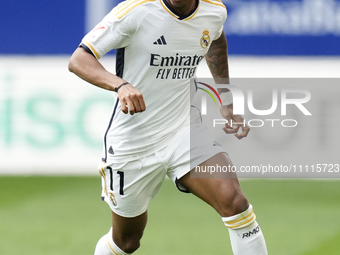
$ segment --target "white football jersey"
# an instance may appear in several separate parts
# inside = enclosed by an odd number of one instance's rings
[[[117,6],[89,33],[82,39],[82,46],[88,49],[98,59],[111,50],[117,49],[116,74],[137,88],[143,95],[146,105],[146,111],[132,115],[123,113],[117,96],[109,124],[104,136],[104,150],[103,161],[119,163],[138,159],[147,156],[164,147],[175,133],[190,122],[190,79],[194,77],[198,65],[208,51],[212,41],[220,37],[227,14],[225,6],[218,0],[199,0],[196,9],[186,16],[180,15],[164,0],[129,0],[121,3]]]

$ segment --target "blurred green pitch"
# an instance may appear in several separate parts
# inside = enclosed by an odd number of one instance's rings
[[[100,177],[0,177],[0,254],[7,255],[32,254],[37,255],[56,255],[93,254],[97,240],[108,231],[111,223],[109,206],[100,200]],[[286,180],[243,180],[241,185],[249,200],[253,205],[258,220],[264,232],[270,255],[317,255],[322,254],[331,255],[340,254],[340,181]],[[178,192],[171,181],[165,181],[159,193],[149,206],[149,219],[141,247],[135,255],[164,255],[183,254],[187,255],[212,254],[231,254],[228,231],[215,211],[194,196]]]

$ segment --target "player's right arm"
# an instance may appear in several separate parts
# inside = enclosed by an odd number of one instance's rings
[[[109,14],[105,16],[101,22],[82,39],[81,46],[74,51],[69,63],[69,70],[90,83],[106,90],[113,91],[121,85],[130,81],[125,81],[122,77],[109,72],[104,68],[98,60],[108,52],[114,49],[124,48],[128,46],[133,39],[141,21],[145,14],[144,10],[131,11],[121,13],[132,3],[124,2],[113,9]],[[142,95],[139,90],[130,84],[126,84],[118,89],[118,98],[123,112],[133,114],[137,112],[141,112],[145,110],[145,103]]]
[[[93,55],[89,53],[82,47],[78,47],[73,54],[70,59],[68,69],[84,80],[94,85],[107,90],[111,91],[115,91],[115,88],[117,88],[122,84],[126,83],[126,81],[119,77],[107,71],[101,64]],[[121,87],[118,91],[118,97],[121,103],[121,108],[124,113],[130,112],[131,115],[138,112],[143,112],[146,108],[144,100],[142,94],[134,87],[130,83]]]
[[[217,84],[229,84],[229,77],[227,41],[225,34],[222,32],[220,37],[212,42],[208,51],[206,55],[206,60],[209,68],[214,79]],[[242,139],[248,135],[250,129],[247,125],[235,124],[232,126],[228,123],[243,123],[243,117],[239,115],[233,115],[233,103],[221,106],[220,111],[222,116],[228,121],[223,129],[227,134],[234,134],[238,139]],[[223,88],[217,90],[221,94],[230,90]],[[240,128],[243,132],[239,133],[238,132]]]
[[[89,53],[82,47],[78,47],[73,54],[70,59],[68,69],[84,80],[94,85],[107,90],[112,91],[121,84],[125,83],[126,81],[111,73],[106,70],[101,64],[93,55]]]

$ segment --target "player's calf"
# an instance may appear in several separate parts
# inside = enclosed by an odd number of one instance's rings
[[[137,240],[132,241],[131,239],[126,239],[125,244],[124,242],[125,247],[118,247],[116,243],[113,241],[112,234],[112,229],[111,227],[110,231],[99,240],[96,246],[94,255],[126,255],[131,254],[136,250],[139,248],[139,238],[136,243],[135,241]]]
[[[128,254],[131,254],[137,250],[140,246],[140,242],[141,236],[140,236],[136,234],[131,234],[133,235],[128,235],[122,236],[118,239],[116,238],[113,242],[120,246],[119,247],[120,249]],[[124,254],[126,253],[121,253]]]

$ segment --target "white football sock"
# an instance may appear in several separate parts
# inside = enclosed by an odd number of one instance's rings
[[[111,227],[110,231],[99,240],[96,246],[94,255],[128,255],[128,253],[126,253],[123,251],[113,242],[112,237],[112,229]]]
[[[257,222],[256,221],[256,217],[252,209],[252,205],[249,205],[249,207],[246,211],[236,215],[228,217],[223,217],[222,219],[225,225],[228,227],[231,243],[232,248],[234,255],[266,255],[268,254],[264,237],[262,232]]]

